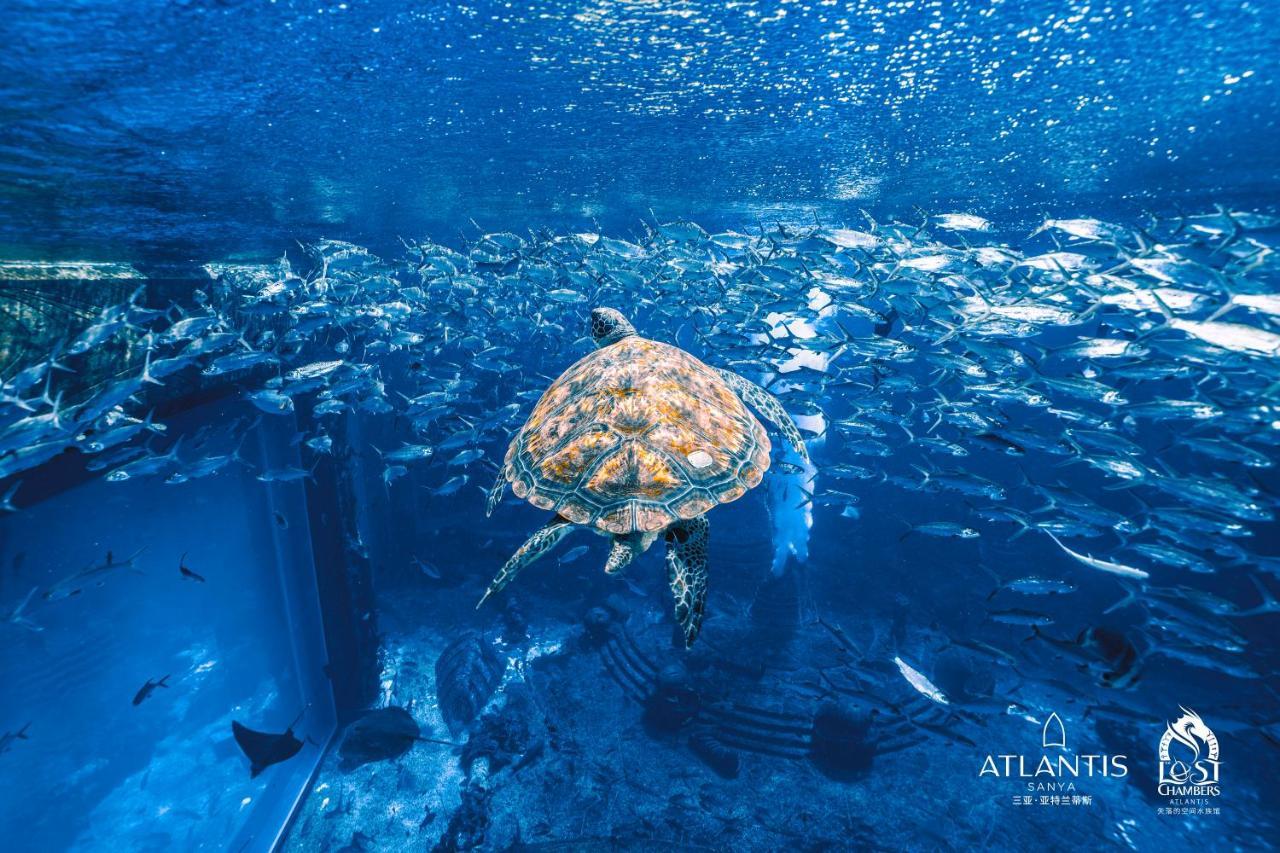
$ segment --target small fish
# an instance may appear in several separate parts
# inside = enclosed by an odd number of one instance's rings
[[[339,399],[329,399],[315,405],[312,410],[313,414],[317,417],[321,417],[332,414],[337,414],[347,410],[349,407],[347,403]]]
[[[93,325],[84,331],[67,349],[67,355],[79,355],[87,352],[110,340],[130,326],[124,320],[110,320]]]
[[[1036,576],[1029,576],[1011,581],[996,589],[997,593],[1001,588],[1024,595],[1054,595],[1071,593],[1076,591],[1076,585],[1066,581]],[[996,595],[993,591],[992,596]]]
[[[976,539],[980,536],[979,531],[951,522],[930,522],[913,526],[900,537],[900,541],[905,539],[913,533],[917,533],[942,538]]]
[[[33,632],[42,632],[43,628],[25,615],[25,610],[40,587],[33,587],[19,604],[7,614],[0,618],[0,622],[20,627]]]
[[[562,565],[570,563],[575,561],[584,555],[590,549],[585,545],[580,545],[564,553],[560,558],[558,562]]]
[[[900,261],[898,266],[902,268],[924,272],[941,272],[950,268],[957,262],[957,258],[950,255],[933,253],[907,258]]]
[[[18,481],[11,486],[0,499],[0,511],[9,512],[18,512],[20,509],[13,504],[13,500],[23,482]]]
[[[333,440],[329,435],[322,434],[310,438],[303,442],[305,446],[317,453],[328,454],[332,452]]]
[[[924,478],[923,487],[927,488],[931,487],[975,497],[985,497],[990,500],[1003,501],[1007,496],[1005,489],[999,485],[973,474],[962,473],[931,472],[918,466],[913,466]]]
[[[1182,646],[1162,643],[1156,645],[1150,650],[1149,655],[1163,657],[1181,662],[1196,669],[1201,669],[1219,676],[1225,676],[1241,680],[1256,680],[1263,676],[1245,664],[1235,664],[1223,659],[1221,655],[1215,655],[1196,645]]]
[[[137,706],[150,697],[156,688],[168,688],[167,680],[169,674],[155,681],[148,679],[144,685],[139,689],[133,698],[132,705]]]
[[[969,455],[969,450],[961,445],[951,441],[935,437],[934,436],[915,438],[914,443],[919,446],[924,447],[933,452],[943,453],[955,457],[965,457]]]
[[[1197,420],[1207,420],[1223,416],[1223,410],[1213,404],[1191,400],[1158,399],[1148,402],[1129,406],[1124,410],[1129,417],[1163,421],[1180,419]]]
[[[1048,615],[1028,610],[1016,608],[989,613],[991,620],[1004,624],[1027,626],[1044,626],[1053,624],[1054,619]]]
[[[1091,568],[1123,577],[1138,579],[1146,579],[1150,577],[1149,573],[1143,570],[1117,563],[1111,562],[1073,551],[1065,546],[1052,532],[1044,531],[1062,551],[1078,562]]]
[[[192,340],[182,350],[182,355],[188,357],[202,357],[222,352],[236,345],[241,339],[238,334],[231,332],[215,332]]]
[[[160,343],[169,343],[199,337],[221,322],[221,318],[216,315],[202,315],[184,318],[172,324],[159,338]]]
[[[917,670],[906,663],[896,655],[893,660],[899,671],[911,686],[913,688],[924,696],[937,703],[945,705],[950,704],[945,696],[930,680]]]
[[[1158,295],[1152,294],[1165,318],[1165,327],[1181,331],[1190,336],[1222,349],[1255,353],[1263,355],[1280,355],[1280,334],[1253,326],[1216,320],[1195,321],[1176,317]]]
[[[1078,218],[1080,219],[1048,219],[1030,235],[1033,237],[1048,230],[1057,230],[1082,240],[1101,241],[1116,243],[1120,242],[1127,234],[1126,229],[1094,219]]]
[[[56,583],[45,591],[42,597],[49,602],[63,600],[79,594],[90,584],[102,586],[107,580],[120,574],[126,569],[141,574],[142,572],[133,565],[137,558],[147,547],[144,546],[122,561],[116,561],[112,552],[108,551],[104,563],[94,564]]]
[[[469,476],[464,474],[455,476],[451,478],[441,485],[431,490],[432,494],[438,497],[447,497],[456,494],[469,480]]]
[[[1216,569],[1210,562],[1196,555],[1168,545],[1142,543],[1131,546],[1134,550],[1153,561],[1176,568],[1182,568],[1196,573],[1207,574],[1215,573]]]
[[[939,228],[954,231],[965,231],[986,232],[992,230],[991,222],[981,217],[972,214],[958,213],[936,215],[933,219],[934,223]]]
[[[145,451],[143,456],[123,463],[113,468],[104,478],[107,482],[121,482],[171,471],[181,464],[180,452],[181,438],[167,453],[159,455]],[[127,456],[117,457],[112,458],[128,458]]]
[[[416,556],[412,558],[412,564],[420,571],[422,575],[433,581],[439,581],[443,579],[443,574],[440,569],[433,564],[422,560]]]
[[[1195,452],[1224,461],[1239,463],[1251,468],[1271,468],[1274,464],[1274,460],[1266,454],[1245,445],[1225,439],[1218,439],[1190,436],[1180,436],[1180,445]]]
[[[329,360],[314,362],[295,368],[285,373],[285,378],[290,381],[298,381],[325,377],[332,373],[345,364],[344,360]]]
[[[816,234],[819,238],[827,241],[836,247],[852,249],[872,249],[877,247],[881,242],[879,238],[872,234],[843,228],[824,229]]]
[[[294,402],[292,398],[279,392],[269,389],[264,389],[247,395],[247,399],[258,409],[268,414],[281,415],[292,413],[294,409]]]
[[[434,453],[434,449],[428,445],[420,444],[406,444],[401,447],[381,454],[383,460],[391,463],[400,464],[418,461],[424,461],[430,459]]]
[[[312,478],[312,474],[310,470],[289,466],[285,466],[275,469],[265,469],[255,476],[260,482],[294,482],[299,480]]]
[[[469,445],[478,443],[482,437],[476,429],[468,429],[454,433],[438,445],[441,451],[448,451]]]
[[[631,577],[627,575],[623,575],[621,579],[630,592],[642,598],[647,598],[649,593],[642,587]]]
[[[1025,447],[1012,439],[994,432],[983,432],[976,435],[975,438],[1011,456],[1023,456],[1027,453]]]
[[[179,567],[181,578],[201,583],[206,583],[206,578],[188,567],[185,563],[186,552],[185,551],[180,559]]]
[[[29,722],[16,732],[7,731],[0,735],[0,755],[9,752],[12,748],[13,743],[19,740],[29,740],[30,738],[27,732],[32,722]]]
[[[1149,348],[1134,341],[1119,339],[1099,338],[1097,339],[1085,339],[1057,350],[1054,354],[1084,359],[1101,359],[1140,358],[1149,354]]]
[[[555,302],[563,304],[582,304],[588,302],[588,297],[577,291],[566,288],[559,288],[544,292],[545,297]]]
[[[1063,274],[1063,275],[1089,268],[1091,260],[1083,254],[1072,252],[1059,251],[1026,258],[1019,262],[1016,266]]]
[[[219,376],[224,374],[248,369],[262,365],[274,365],[279,364],[279,358],[271,353],[249,350],[227,354],[216,359],[202,370],[202,374],[206,376]]]
[[[481,449],[473,448],[461,452],[449,461],[448,466],[465,466],[484,457],[484,453]]]
[[[874,439],[867,438],[842,442],[842,448],[851,454],[887,458],[893,454],[893,450],[885,444]]]

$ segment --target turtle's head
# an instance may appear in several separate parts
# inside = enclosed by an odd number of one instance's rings
[[[591,334],[597,347],[601,348],[621,340],[626,337],[635,335],[636,331],[629,321],[618,311],[613,308],[593,308],[590,321]]]

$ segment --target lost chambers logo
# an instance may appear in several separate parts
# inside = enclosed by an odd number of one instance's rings
[[[1159,775],[1158,794],[1186,803],[1185,798],[1200,798],[1215,797],[1220,794],[1219,779],[1220,762],[1218,741],[1214,733],[1194,711],[1179,706],[1183,714],[1174,721],[1169,722],[1159,744]]]
[[[1012,778],[1024,781],[1023,793],[1013,795],[1014,805],[1092,805],[1093,796],[1077,792],[1076,780],[1098,777],[1122,778],[1128,775],[1127,755],[1081,754],[1068,751],[1065,725],[1057,713],[1051,713],[1042,726],[1042,752],[1038,756],[1012,753],[986,755],[979,773],[980,777]]]

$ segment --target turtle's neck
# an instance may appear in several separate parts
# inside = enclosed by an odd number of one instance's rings
[[[620,329],[598,340],[596,344],[597,348],[603,348],[628,338],[636,337],[637,333],[633,330],[624,330]]]

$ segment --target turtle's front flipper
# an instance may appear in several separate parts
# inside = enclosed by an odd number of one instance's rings
[[[507,481],[504,466],[499,471],[496,481],[489,491],[487,496],[486,509],[486,517],[490,517],[501,501],[505,492]]]
[[[808,453],[798,428],[776,397],[756,384],[730,371],[719,369],[717,372],[741,399],[775,425],[783,434],[788,443],[805,461],[809,461]]]
[[[506,586],[525,567],[554,547],[572,527],[571,523],[558,516],[553,521],[535,532],[515,553],[504,565],[496,575],[478,604],[477,609],[487,600]]]
[[[675,599],[675,618],[682,628],[686,648],[690,647],[698,635],[703,617],[707,582],[706,570],[709,532],[709,523],[704,516],[685,521],[677,522],[669,527],[666,534],[667,547],[666,556],[668,580]]]

